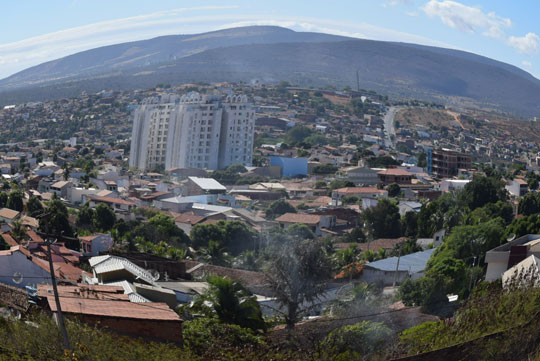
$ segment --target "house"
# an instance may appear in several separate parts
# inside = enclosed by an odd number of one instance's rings
[[[33,256],[28,250],[19,245],[16,245],[7,250],[0,251],[0,282],[6,284],[17,287],[22,288],[29,286],[35,287],[39,284],[44,283],[50,283],[50,275],[48,262]]]
[[[362,199],[366,198],[369,199],[388,198],[388,190],[379,189],[376,187],[346,187],[344,188],[335,189],[332,193],[332,199],[334,204],[337,205],[341,202],[344,197],[349,196],[355,196]]]
[[[105,286],[99,286],[80,285],[74,290],[70,289],[66,291],[63,286],[58,286],[59,300],[63,314],[68,317],[74,317],[88,324],[106,328],[120,333],[149,339],[180,343],[182,339],[182,319],[165,303],[158,302],[136,303],[120,298],[118,287],[113,288],[112,291],[107,291]],[[49,289],[45,290],[39,287],[38,292],[49,310],[54,313],[58,311],[54,296]]]
[[[366,167],[354,167],[346,169],[347,179],[352,182],[356,185],[363,186],[372,186],[378,184],[378,176],[377,174],[380,169],[373,169]]]
[[[107,205],[111,208],[116,212],[125,212],[129,213],[136,207],[136,203],[132,201],[125,200],[120,198],[108,197],[103,197],[90,195],[88,196],[89,202],[89,206],[94,209],[98,204],[103,203]]]
[[[72,183],[68,181],[60,181],[53,183],[50,187],[50,192],[56,194],[58,198],[66,198],[68,193],[68,189],[72,186]]]
[[[0,220],[1,222],[12,223],[16,220],[17,220],[20,215],[20,212],[7,208],[4,208],[0,209]]]
[[[399,214],[402,216],[406,213],[411,211],[414,212],[419,212],[422,206],[422,203],[410,201],[400,201],[398,205],[399,210]]]
[[[506,185],[505,188],[510,194],[517,197],[521,197],[528,193],[529,189],[528,187],[528,183],[524,180],[520,178],[516,178],[512,180],[508,180]]]
[[[540,234],[529,234],[510,241],[487,252],[485,258],[485,263],[487,263],[487,267],[485,281],[493,281],[501,278],[506,271],[525,259],[531,255],[540,256]]]
[[[286,227],[293,224],[304,224],[310,228],[313,233],[317,236],[321,236],[324,229],[330,230],[330,229],[334,228],[336,221],[336,217],[332,215],[316,215],[312,214],[292,213],[286,213],[275,219],[275,221],[279,223],[282,228]]]
[[[380,185],[385,186],[394,183],[401,185],[406,185],[412,183],[412,174],[404,169],[396,168],[388,168],[388,169],[377,172],[378,177],[378,181]]]
[[[104,252],[109,251],[113,244],[113,241],[110,233],[106,234],[99,233],[88,236],[79,237],[81,244],[81,250],[84,256],[99,256],[100,252]]]
[[[471,180],[463,180],[449,179],[445,179],[441,181],[441,191],[444,192],[451,192],[451,191],[463,189],[470,181]]]
[[[213,178],[203,178],[189,176],[184,188],[183,196],[190,196],[212,194],[223,194],[227,191],[226,187],[221,184]]]
[[[430,249],[428,250],[414,253],[399,257],[399,265],[398,262],[398,257],[392,257],[373,262],[368,263],[364,265],[360,279],[365,282],[370,283],[380,282],[386,286],[403,283],[408,278],[415,280],[423,276],[428,261],[435,249]]]
[[[308,158],[294,158],[275,156],[270,156],[270,166],[281,166],[281,177],[290,177],[307,176],[308,172]]]
[[[540,282],[540,258],[534,255],[530,255],[530,256],[513,266],[503,273],[502,278],[502,282],[503,286],[509,286],[513,282],[518,282],[524,284],[528,284],[532,281],[536,287]]]

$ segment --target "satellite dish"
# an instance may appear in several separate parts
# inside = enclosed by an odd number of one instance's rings
[[[12,279],[14,283],[19,284],[23,281],[23,276],[21,272],[15,272],[13,275]]]
[[[516,237],[516,236],[515,234],[511,234],[507,239],[507,242],[509,242],[513,241]]]
[[[160,276],[160,273],[156,270],[149,270],[149,272],[151,276],[153,281],[155,281],[159,280]]]

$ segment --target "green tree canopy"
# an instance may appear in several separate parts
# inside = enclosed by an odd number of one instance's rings
[[[489,203],[495,203],[498,201],[505,201],[507,198],[506,191],[504,187],[504,183],[500,180],[492,177],[475,176],[471,182],[467,183],[460,195],[460,199],[464,205],[468,206],[472,210],[483,206]]]
[[[361,218],[367,225],[372,232],[373,238],[396,238],[401,236],[401,229],[399,209],[395,203],[387,199],[380,199],[376,206],[368,208],[362,212]]]
[[[262,317],[260,306],[255,297],[239,283],[226,277],[210,276],[207,280],[209,287],[202,295],[196,296],[189,309],[195,313],[201,313],[209,317],[216,317],[223,322],[237,325],[255,330],[266,330],[266,325]]]
[[[278,217],[286,213],[297,213],[296,209],[289,203],[287,201],[283,200],[277,200],[271,203],[266,211],[266,216],[273,219]]]
[[[6,206],[7,208],[21,212],[22,212],[24,207],[23,200],[24,196],[21,190],[13,190],[9,195]]]
[[[386,189],[388,192],[388,196],[391,197],[398,197],[401,193],[401,189],[398,183],[393,183],[389,185],[388,185]]]
[[[114,224],[115,224],[116,218],[114,211],[110,207],[103,203],[101,203],[96,206],[92,219],[92,224],[96,229],[104,232],[108,231],[113,228]]]
[[[30,216],[34,217],[43,212],[44,208],[40,200],[36,197],[32,196],[33,197],[30,197],[26,205],[26,207],[27,211]]]

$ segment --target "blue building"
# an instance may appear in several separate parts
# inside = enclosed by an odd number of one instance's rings
[[[285,157],[272,156],[270,159],[270,166],[281,166],[281,173],[283,177],[307,176],[308,172],[308,158],[289,158]]]

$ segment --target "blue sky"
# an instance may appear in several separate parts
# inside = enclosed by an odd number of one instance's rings
[[[474,1],[424,0],[271,0],[188,1],[156,0],[150,1],[128,0],[24,0],[3,3],[0,27],[0,78],[43,62],[95,47],[171,34],[190,34],[243,25],[280,25],[299,31],[316,31],[377,40],[399,41],[454,48],[472,52],[513,64],[540,78],[540,27],[537,17],[540,12],[540,0],[478,0]]]

